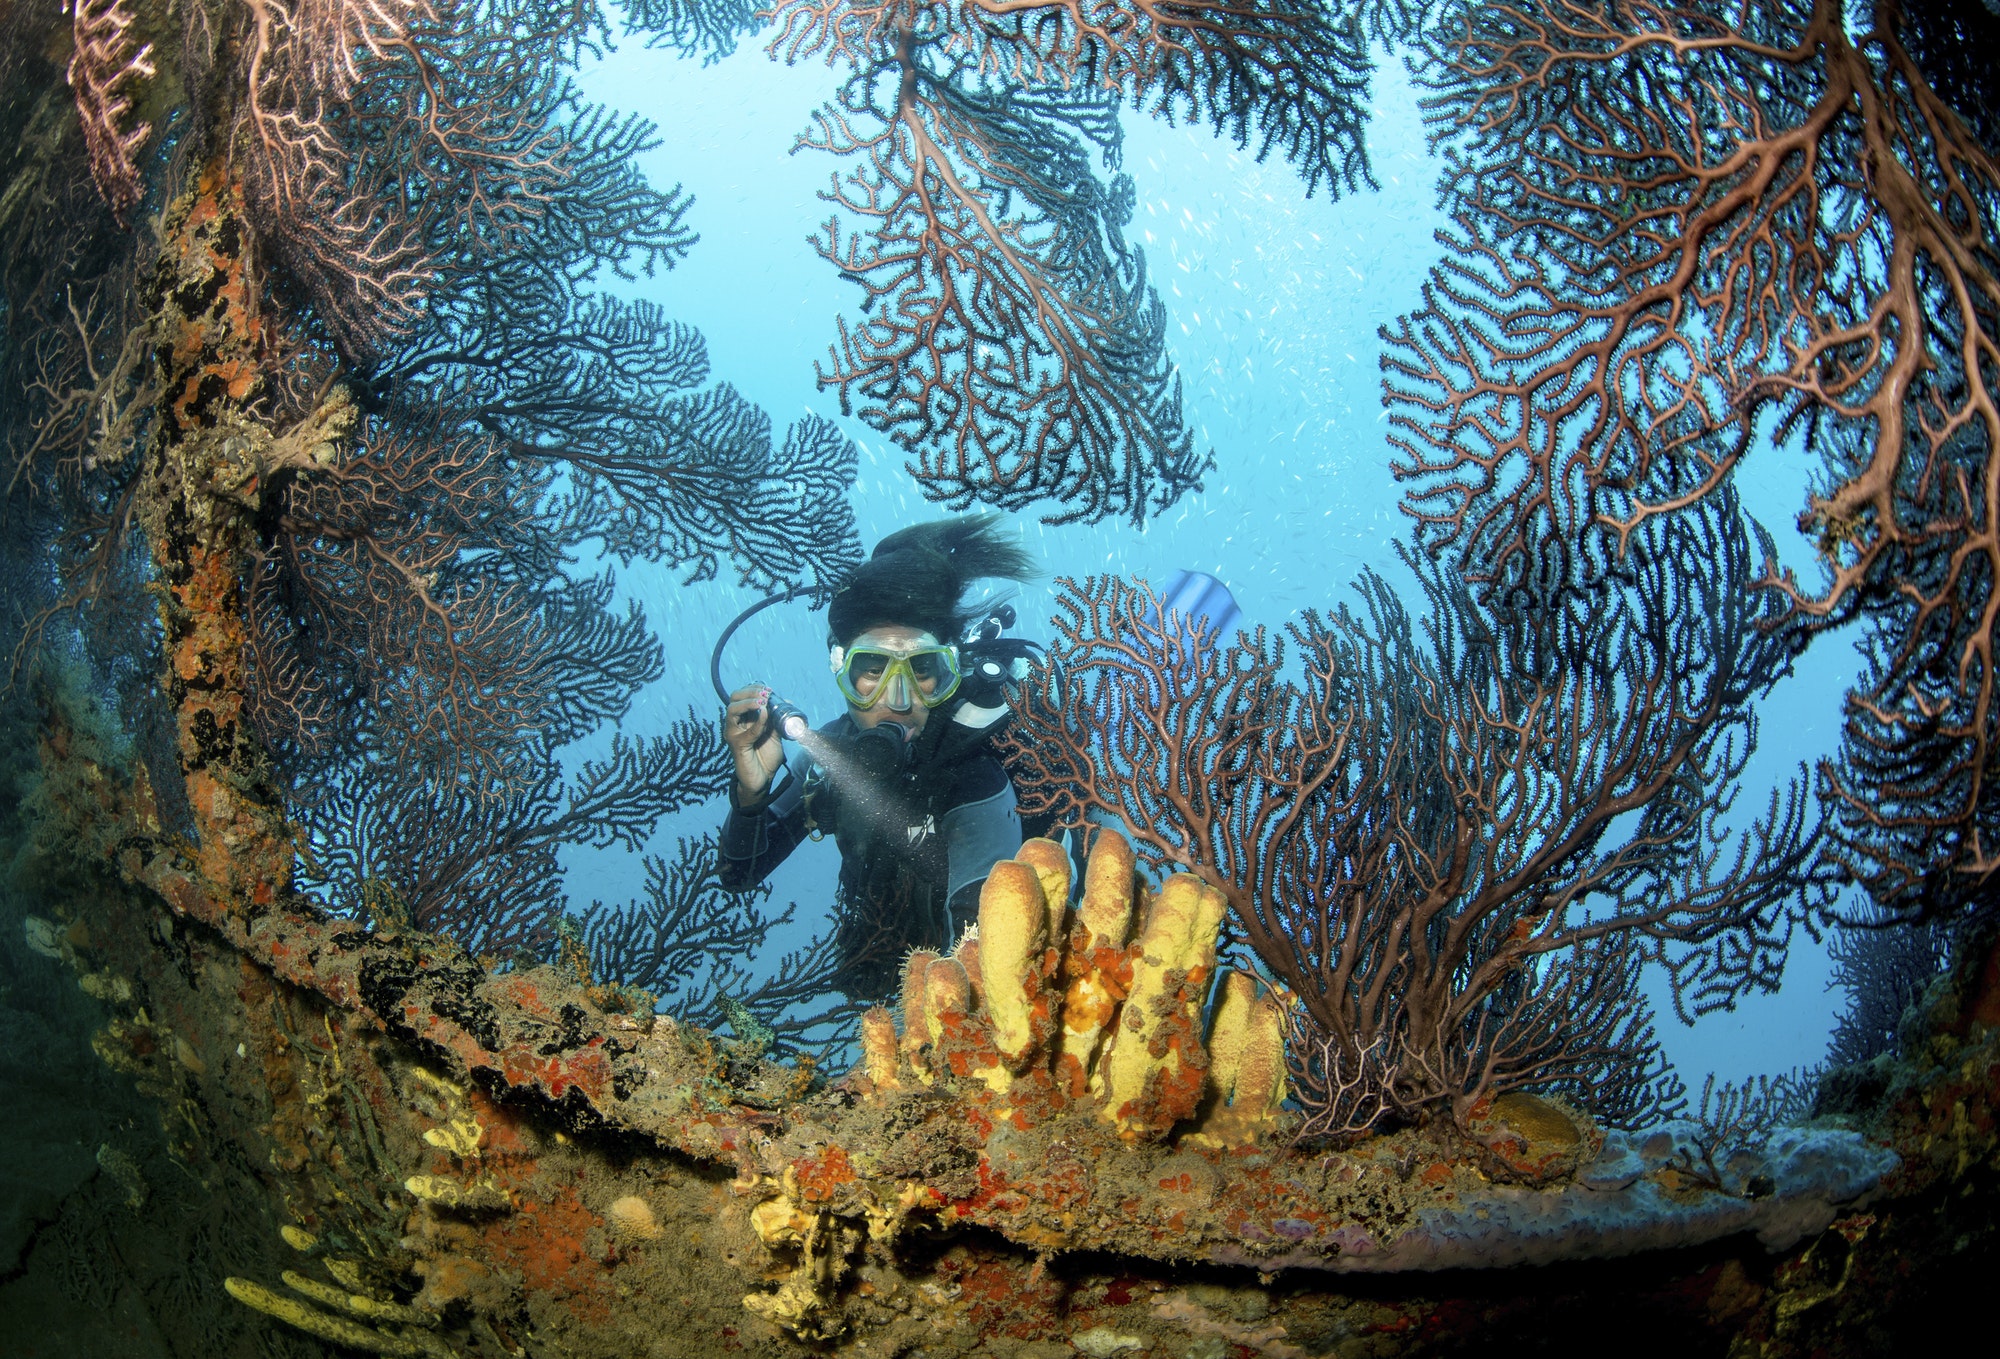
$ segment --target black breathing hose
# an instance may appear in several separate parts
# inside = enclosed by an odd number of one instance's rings
[[[783,593],[771,595],[745,608],[726,625],[718,637],[711,655],[711,680],[716,693],[725,706],[730,702],[730,692],[723,683],[720,672],[724,649],[736,630],[756,614],[773,605],[788,602],[795,597],[796,589],[789,589]]]
[[[766,608],[789,601],[797,595],[796,589],[789,589],[782,593],[769,596],[750,605],[727,624],[720,634],[711,655],[711,681],[716,693],[726,709],[731,700],[730,691],[725,687],[720,671],[724,649],[736,630],[749,619]],[[787,739],[797,740],[810,732],[811,723],[803,711],[774,693],[770,693],[768,699],[770,718]]]

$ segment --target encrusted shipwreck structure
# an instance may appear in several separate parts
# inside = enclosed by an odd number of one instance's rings
[[[0,1077],[0,1355],[294,1359],[352,1353],[471,1359],[840,1355],[1322,1359],[1617,1340],[1629,1353],[1863,1354],[1986,1302],[2000,1189],[2000,956],[1992,926],[1990,666],[1939,698],[1936,658],[1987,653],[1994,612],[1956,562],[2000,559],[1985,500],[1996,471],[1989,81],[1922,55],[1970,50],[1981,7],[1808,1],[1737,11],[1545,2],[1462,7],[801,0],[776,4],[428,4],[415,0],[0,0]],[[1418,313],[1388,334],[1391,422],[1433,548],[1431,645],[1378,578],[1358,611],[1300,624],[1303,686],[1256,640],[1211,646],[1122,583],[1078,586],[1050,685],[1015,712],[1022,785],[1068,826],[1109,825],[1082,864],[1038,841],[989,876],[976,935],[907,962],[898,1009],[868,1012],[853,1072],[773,1059],[808,1050],[801,1002],[853,989],[804,948],[756,995],[748,968],[780,918],[714,887],[706,844],[648,863],[648,895],[625,908],[570,901],[560,859],[577,846],[641,848],[729,781],[705,717],[635,740],[620,725],[666,663],[655,629],[577,562],[605,558],[824,601],[858,561],[855,444],[820,415],[782,432],[712,367],[698,331],[606,286],[691,252],[690,200],[640,172],[656,130],[590,101],[570,73],[619,27],[706,60],[768,18],[779,57],[830,61],[840,86],[800,143],[841,161],[818,252],[864,293],[817,380],[900,449],[931,500],[1143,523],[1198,487],[1213,459],[1196,449],[1119,165],[1121,105],[1201,123],[1331,191],[1365,186],[1370,43],[1425,53],[1434,114],[1474,137],[1451,174],[1460,227]],[[1829,887],[1803,782],[1743,838],[1724,825],[1760,701],[1807,640],[1854,609],[1877,631],[1845,762],[1839,868],[1897,916],[1951,928],[1952,974],[1852,1030],[1868,1038],[1795,1109],[1741,1088],[1677,1121],[1663,1071],[1628,1059],[1651,1044],[1637,970],[1675,940],[1698,1006],[1773,984],[1798,893]],[[1837,477],[1804,520],[1838,575],[1824,595],[1769,575],[1727,482],[1764,414],[1822,437]],[[1791,326],[1755,327],[1706,291],[1741,261],[1788,260]],[[1853,358],[1855,296],[1914,339]],[[1564,392],[1595,363],[1604,424],[1577,438]],[[1225,916],[1292,994],[1224,961]],[[1926,268],[1957,288],[1957,316],[1923,327]],[[1578,316],[1599,340],[1544,343],[1547,316]],[[1746,165],[1770,202],[1743,236]],[[563,754],[597,732],[610,753],[574,768]]]
[[[202,1281],[206,1304],[237,1309],[258,1328],[387,1355],[892,1354],[1279,1356],[1412,1352],[1512,1326],[1580,1324],[1611,1295],[1712,1343],[1747,1326],[1796,1340],[1836,1314],[1854,1263],[1823,1279],[1830,1241],[1856,1259],[1897,1220],[1922,1232],[1926,1197],[1991,1174],[2000,989],[1953,1017],[1950,1058],[1908,1078],[1873,1124],[1787,1129],[1743,1147],[1716,1147],[1694,1122],[1609,1134],[1558,1102],[1515,1094],[1479,1112],[1470,1138],[1415,1127],[1339,1149],[1293,1146],[1284,1100],[1284,997],[1238,971],[1215,978],[1221,895],[1192,875],[1147,887],[1122,839],[1101,834],[1077,883],[1059,846],[1033,841],[989,877],[977,930],[951,955],[910,958],[898,1014],[868,1013],[859,1068],[832,1082],[671,1018],[603,1012],[574,974],[549,966],[494,972],[439,937],[327,917],[293,897],[247,912],[173,867],[111,771],[85,763],[62,787],[86,845],[119,842],[130,882],[75,895],[65,917],[12,925],[108,1008],[94,1050],[158,1101],[175,1159],[208,1182],[255,1194],[269,1246],[260,1269]],[[1486,1279],[1502,1266],[1594,1261],[1707,1242],[1701,1250]]]

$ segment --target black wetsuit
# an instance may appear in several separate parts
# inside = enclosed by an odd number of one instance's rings
[[[934,711],[896,769],[877,759],[865,775],[836,778],[807,752],[796,746],[761,803],[745,810],[733,804],[720,835],[719,877],[723,887],[741,891],[760,882],[810,834],[833,834],[841,850],[834,937],[840,991],[857,998],[879,998],[893,990],[903,958],[912,947],[947,949],[976,917],[979,888],[993,863],[1018,851],[1023,836],[1012,783],[990,744],[1009,716],[1004,705],[984,707],[962,696]],[[894,750],[896,743],[878,734],[859,745],[860,730],[846,713],[818,730],[837,751]],[[864,752],[855,763],[871,764]]]

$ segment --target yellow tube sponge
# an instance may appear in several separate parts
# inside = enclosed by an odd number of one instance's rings
[[[1047,909],[1046,941],[1059,949],[1063,947],[1068,933],[1068,908],[1071,886],[1071,868],[1069,854],[1058,842],[1044,838],[1032,838],[1024,842],[1015,856],[1016,861],[1031,867],[1038,877]]]
[[[877,1091],[891,1091],[899,1089],[897,1036],[893,1019],[886,1007],[874,1006],[863,1013],[860,1026],[863,1072]]]
[[[966,1020],[971,997],[970,985],[965,970],[957,959],[939,959],[929,964],[924,975],[924,1016],[927,1034],[934,1048],[949,1030],[954,1033]]]
[[[439,1318],[419,1309],[374,1298],[348,1288],[338,1288],[315,1281],[293,1271],[284,1271],[280,1277],[290,1289],[323,1305],[340,1309],[370,1321],[436,1328]]]
[[[1202,1105],[1198,1125],[1180,1139],[1183,1147],[1243,1148],[1288,1127],[1293,1119],[1282,1110],[1287,1080],[1285,1046],[1289,998],[1281,991],[1269,991],[1245,1004],[1238,1004],[1238,990],[1249,991],[1232,977],[1226,978],[1209,1044],[1211,1092]]]
[[[978,1009],[984,1004],[983,988],[984,984],[979,962],[980,942],[976,925],[963,933],[957,942],[952,955],[965,972],[970,990],[969,1008]]]
[[[432,1348],[414,1340],[390,1335],[362,1323],[326,1313],[298,1299],[289,1297],[246,1279],[231,1277],[224,1279],[225,1290],[238,1301],[300,1330],[332,1343],[381,1355],[418,1357],[433,1353]]]
[[[991,1022],[995,1047],[1002,1060],[1015,1071],[1023,1070],[1045,1043],[1052,1025],[1043,965],[1048,911],[1039,874],[1026,863],[1005,859],[993,865],[980,891],[978,959],[985,1010]]]
[[[1225,1103],[1233,1096],[1245,1042],[1248,1037],[1253,1008],[1256,1002],[1256,981],[1249,973],[1233,970],[1223,974],[1207,1044],[1210,1087],[1217,1101]]]
[[[925,975],[930,965],[939,960],[935,951],[921,949],[912,951],[906,959],[903,967],[901,999],[902,1036],[901,1045],[904,1055],[914,1064],[916,1053],[930,1038],[925,1017]]]
[[[1286,1095],[1286,1067],[1284,1058],[1286,1019],[1284,1009],[1275,996],[1268,994],[1254,1002],[1249,1015],[1232,1092],[1231,1111],[1243,1123],[1246,1131],[1254,1131],[1257,1125],[1270,1122],[1278,1113]]]
[[[345,1257],[327,1256],[322,1261],[325,1268],[342,1287],[354,1294],[373,1294],[373,1290],[359,1262]],[[291,1275],[282,1276],[289,1282]]]
[[[1056,1082],[1072,1099],[1084,1097],[1099,1044],[1124,995],[1130,969],[1124,948],[1132,914],[1136,885],[1134,860],[1129,842],[1109,830],[1099,833],[1086,864],[1083,898],[1078,910],[1079,936],[1065,964],[1066,983],[1055,1065]]]
[[[929,1070],[939,1077],[979,1080],[996,1094],[1006,1093],[1012,1086],[1012,1074],[995,1049],[990,1023],[973,1008],[973,989],[962,958],[947,958],[932,964],[926,972],[926,1020],[932,1038],[928,1060]]]
[[[1102,1114],[1127,1139],[1164,1136],[1176,1122],[1195,1114],[1205,1086],[1208,1060],[1199,1036],[1201,1005],[1214,961],[1215,944],[1226,902],[1220,892],[1187,874],[1170,877],[1151,907],[1137,943],[1130,988],[1110,1050],[1102,1060]]]
[[[1094,940],[1115,947],[1123,947],[1130,929],[1135,895],[1136,864],[1131,846],[1122,835],[1107,829],[1097,836],[1086,862],[1084,893],[1079,908],[1080,919]]]
[[[1228,899],[1220,889],[1204,884],[1201,889],[1190,941],[1193,947],[1195,959],[1201,970],[1200,982],[1205,985],[1215,970],[1217,949],[1222,923],[1227,914]]]

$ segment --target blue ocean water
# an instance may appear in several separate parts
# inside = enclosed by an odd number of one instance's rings
[[[1051,577],[1018,597],[1023,636],[1045,636],[1053,577],[1113,573],[1161,582],[1181,567],[1209,572],[1229,584],[1249,624],[1277,629],[1307,607],[1335,605],[1364,565],[1403,581],[1393,544],[1409,532],[1389,465],[1375,331],[1414,305],[1435,258],[1437,160],[1428,151],[1416,92],[1393,57],[1379,63],[1369,144],[1379,191],[1307,198],[1290,166],[1256,159],[1202,128],[1178,128],[1127,110],[1124,164],[1139,192],[1132,232],[1170,314],[1168,336],[1198,440],[1218,455],[1206,489],[1140,530],[1122,522],[1049,528],[1021,515],[1021,531]],[[653,183],[687,188],[701,242],[677,270],[617,289],[656,301],[706,336],[714,380],[729,381],[782,425],[808,410],[835,420],[863,451],[854,504],[865,549],[894,529],[941,512],[921,498],[897,451],[814,386],[813,367],[859,294],[812,250],[808,237],[830,211],[818,196],[841,165],[825,153],[791,150],[811,111],[833,94],[840,74],[818,63],[784,66],[753,44],[708,67],[628,42],[583,71],[589,96],[658,124],[662,144],[640,161]],[[1824,950],[1799,934],[1782,991],[1683,1027],[1658,987],[1666,1053],[1691,1085],[1808,1065],[1821,1058],[1833,1013]],[[667,645],[667,674],[636,699],[624,727],[646,735],[687,714],[715,711],[707,664],[716,633],[755,596],[722,582],[686,586],[675,574],[639,566],[620,574],[620,589],[640,603]],[[1846,638],[1824,637],[1765,704],[1760,743],[1737,808],[1747,818],[1763,808],[1769,787],[1830,752],[1838,739],[1840,699],[1857,663]],[[791,606],[766,611],[736,635],[724,673],[728,683],[767,682],[822,720],[838,710],[825,667],[822,616]],[[1785,560],[1812,579],[1812,555],[1793,527],[1809,465],[1799,448],[1760,448],[1738,479],[1746,508],[1774,532]],[[777,901],[798,901],[800,919],[778,945],[803,943],[829,910],[838,856],[829,842],[803,847],[772,879]],[[619,900],[638,892],[644,874],[634,855],[574,849],[565,861],[573,900]],[[720,804],[662,826],[656,845],[718,825]]]

